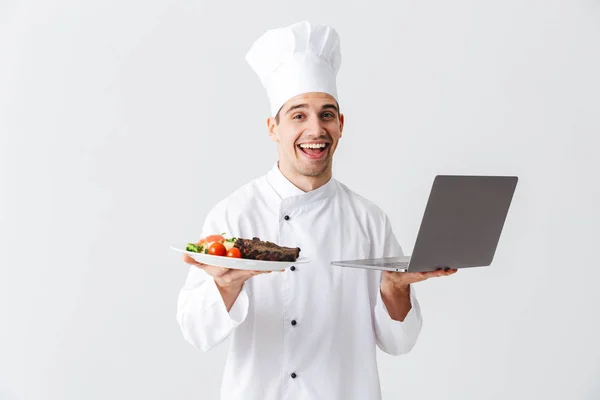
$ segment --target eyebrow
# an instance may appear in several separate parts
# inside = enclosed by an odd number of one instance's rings
[[[325,104],[322,108],[322,110],[328,109],[332,109],[339,113],[338,107],[334,104]]]
[[[303,104],[299,104],[291,106],[285,113],[286,115],[295,110],[302,108],[308,108],[308,104],[304,103]],[[334,104],[326,104],[322,106],[321,110],[332,109],[339,113],[338,107]]]
[[[307,108],[308,106],[309,105],[305,103],[303,104],[299,104],[291,106],[285,113],[286,115],[293,111],[297,109],[303,108]]]

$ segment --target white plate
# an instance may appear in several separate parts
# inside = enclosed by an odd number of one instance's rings
[[[300,264],[309,262],[306,258],[300,257],[294,262],[282,261],[273,261],[257,260],[220,256],[216,256],[207,254],[192,252],[185,250],[186,246],[176,245],[170,245],[171,249],[186,254],[198,262],[210,265],[234,269],[265,271],[281,271],[294,265]]]

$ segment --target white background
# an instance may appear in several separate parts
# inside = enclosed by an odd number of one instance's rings
[[[241,185],[267,172],[276,160],[276,150],[266,132],[267,98],[257,78],[243,59],[246,51],[263,31],[305,19],[334,26],[341,35],[343,59],[338,81],[346,129],[335,158],[334,176],[387,211],[406,253],[411,251],[433,177],[438,173],[513,174],[521,177],[492,268],[461,271],[452,277],[418,284],[425,324],[417,346],[405,357],[379,356],[384,399],[498,400],[503,399],[600,399],[600,266],[595,248],[600,240],[598,153],[600,128],[600,3],[591,0],[419,1],[301,1],[206,2],[202,1],[1,1],[0,10],[0,400],[217,399],[228,342],[205,354],[184,342],[175,320],[175,299],[188,270],[168,244],[197,239],[207,209]]]

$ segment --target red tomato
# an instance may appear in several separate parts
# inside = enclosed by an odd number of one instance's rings
[[[222,235],[210,235],[206,237],[205,241],[210,243],[211,242],[218,242],[222,243],[226,240],[225,239]]]
[[[227,251],[227,257],[240,258],[241,258],[241,253],[239,249],[235,247],[234,247]]]
[[[223,244],[219,242],[215,242],[209,247],[208,251],[210,255],[222,256],[226,256],[227,252],[226,248]]]

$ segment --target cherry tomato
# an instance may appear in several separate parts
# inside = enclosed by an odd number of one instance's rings
[[[225,247],[222,243],[218,242],[214,242],[209,248],[208,251],[210,255],[222,256],[226,256],[227,252],[226,248]]]
[[[205,241],[210,243],[211,242],[215,242],[224,243],[225,239],[222,235],[210,235],[206,237]]]
[[[203,238],[201,239],[195,244],[199,245],[205,243],[206,243],[206,239]]]
[[[227,257],[240,258],[241,258],[241,253],[239,249],[235,247],[233,247],[227,251]]]

